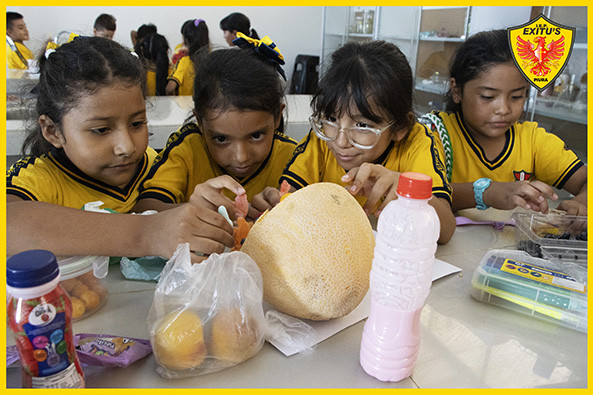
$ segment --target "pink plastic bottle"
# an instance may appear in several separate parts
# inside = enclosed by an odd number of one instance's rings
[[[402,173],[399,179],[397,191],[398,199],[389,203],[379,216],[374,257],[370,276],[371,304],[370,313],[364,327],[360,353],[360,362],[364,370],[370,375],[382,381],[399,381],[411,375],[416,362],[420,340],[420,314],[432,282],[432,267],[440,230],[440,222],[434,208],[427,204],[432,195],[432,180],[429,176],[418,173]]]

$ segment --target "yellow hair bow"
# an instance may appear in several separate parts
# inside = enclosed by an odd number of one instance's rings
[[[64,34],[69,32],[63,31],[65,32],[60,32],[55,38],[47,43],[45,53],[45,58],[47,59],[50,54],[52,53],[63,44],[71,42],[75,38],[79,36],[78,34],[74,33],[69,33],[68,38],[65,40],[62,38]]]
[[[267,61],[276,67],[281,76],[286,80],[286,77],[284,71],[281,66],[285,64],[284,58],[276,44],[267,36],[264,37],[260,40],[249,37],[240,32],[237,32],[237,38],[233,39],[233,44],[244,49],[252,49]]]

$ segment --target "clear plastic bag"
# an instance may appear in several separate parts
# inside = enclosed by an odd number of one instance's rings
[[[200,264],[191,264],[189,244],[181,244],[162,272],[156,288],[152,305],[147,319],[154,353],[158,365],[157,370],[163,377],[174,378],[201,375],[231,367],[250,358],[258,352],[268,338],[282,341],[294,347],[300,352],[310,352],[315,345],[315,333],[311,326],[293,317],[270,311],[264,315],[263,304],[263,283],[260,269],[247,254],[240,252],[214,254]]]

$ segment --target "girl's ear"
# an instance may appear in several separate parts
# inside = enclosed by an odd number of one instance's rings
[[[392,140],[396,142],[398,142],[405,138],[409,133],[415,122],[415,116],[413,112],[409,112],[407,115],[408,121],[408,126],[401,127],[393,132],[392,135]]]
[[[286,106],[285,105],[283,102],[280,107],[279,115],[276,117],[275,121],[274,130],[276,131],[280,127],[280,123],[283,119],[282,115]]]
[[[461,102],[461,96],[462,98],[461,92],[461,88],[456,82],[455,78],[451,78],[450,82],[450,86],[451,96],[453,100],[457,104]]]
[[[56,148],[62,148],[65,143],[64,137],[55,123],[46,115],[41,115],[38,120],[39,126],[40,124],[42,134],[45,139]]]

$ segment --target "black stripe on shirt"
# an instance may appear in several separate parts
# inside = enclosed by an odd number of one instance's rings
[[[130,196],[142,175],[147,168],[149,163],[147,154],[145,151],[134,175],[129,183],[123,189],[106,183],[89,176],[74,165],[62,150],[55,150],[49,151],[47,158],[59,169],[67,176],[80,184],[84,185],[96,191],[104,194],[120,201],[126,201]]]
[[[172,133],[169,137],[166,143],[165,148],[161,150],[161,151],[155,160],[145,179],[146,180],[152,178],[161,165],[166,162],[168,157],[170,153],[174,148],[178,146],[190,135],[195,133],[202,134],[198,127],[196,123],[188,123],[178,130]],[[143,190],[143,184],[139,187]]]
[[[585,164],[579,159],[574,160],[571,164],[560,176],[553,184],[553,186],[559,189],[563,188],[565,184],[579,168],[583,166]]]
[[[456,120],[468,145],[474,152],[480,161],[490,170],[496,169],[504,164],[504,163],[511,154],[515,143],[515,135],[516,131],[513,125],[505,132],[505,144],[501,153],[492,161],[488,160],[482,147],[476,142],[468,131],[460,112],[455,113]]]
[[[155,187],[151,187],[151,188],[144,191],[139,196],[137,200],[146,199],[152,198],[161,201],[165,203],[174,204],[178,203],[175,198],[169,191],[164,189]]]
[[[281,176],[279,180],[279,184],[281,185],[283,181],[286,181],[297,190],[305,187],[309,184],[306,181],[294,173],[289,171],[285,171],[283,175]]]
[[[38,201],[37,197],[32,194],[32,193],[21,187],[15,186],[11,186],[6,188],[6,194],[16,196],[23,200],[32,201]]]

